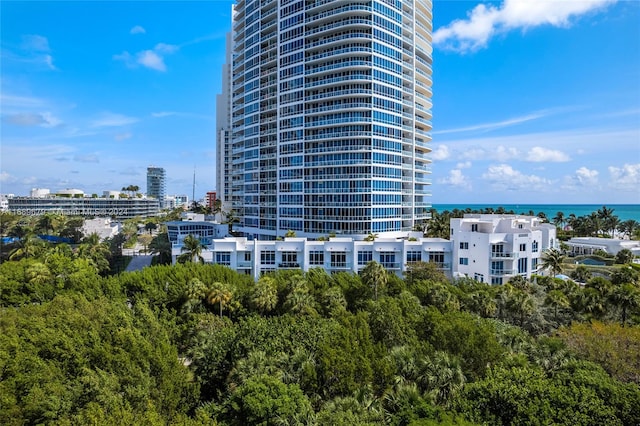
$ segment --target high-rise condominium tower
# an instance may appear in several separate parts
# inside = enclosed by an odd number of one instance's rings
[[[241,222],[233,228],[248,235],[266,239],[284,235],[290,229],[300,236],[325,236],[331,233],[390,236],[405,235],[417,222],[429,217],[430,199],[431,62],[431,33],[432,27],[431,0],[238,0],[234,8],[229,60],[231,69],[223,84],[228,85],[228,123],[218,123],[218,129],[227,128],[230,137],[217,139],[224,156],[218,158],[218,168],[231,165],[230,181],[218,182],[220,195],[229,197]]]
[[[147,169],[147,196],[155,198],[160,200],[160,206],[162,207],[166,197],[166,176],[164,168],[149,166]]]

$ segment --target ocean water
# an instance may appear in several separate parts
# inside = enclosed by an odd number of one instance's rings
[[[463,210],[468,208],[475,210],[490,208],[496,209],[501,206],[507,211],[513,211],[518,214],[528,214],[532,210],[536,215],[542,211],[551,221],[556,216],[558,212],[563,212],[566,218],[573,213],[577,217],[590,215],[591,213],[596,212],[604,205],[580,204],[498,204],[434,204],[433,208],[440,213],[446,210],[451,211],[454,209]],[[609,205],[605,205],[608,209],[613,209],[613,214],[623,221],[632,219],[640,222],[640,205],[636,204],[613,204]]]

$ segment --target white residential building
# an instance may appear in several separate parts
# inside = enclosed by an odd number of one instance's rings
[[[636,256],[640,256],[640,241],[632,240],[626,240],[606,238],[588,237],[574,237],[565,243],[569,246],[572,255],[586,255],[593,254],[595,251],[600,250],[610,254],[615,255],[620,251],[624,249],[628,249]]]
[[[250,240],[243,238],[209,239],[207,247],[202,253],[205,262],[225,265],[235,270],[251,275],[257,280],[262,273],[283,269],[293,269],[307,271],[312,268],[322,268],[328,272],[350,272],[357,273],[373,260],[379,262],[390,272],[400,276],[406,271],[408,263],[420,261],[434,262],[446,275],[450,276],[451,264],[451,241],[435,238],[424,238],[415,240],[388,238],[379,238],[374,241],[355,240],[347,237],[331,238],[327,241],[308,240],[304,238],[286,238],[274,241],[258,240]],[[182,235],[180,242],[172,245],[173,263],[181,253],[182,241],[186,235]],[[202,232],[202,222],[193,222],[197,232]],[[210,226],[209,230],[215,234],[215,226]],[[188,222],[182,226],[189,227]]]
[[[519,275],[529,278],[538,270],[542,254],[545,250],[558,247],[556,236],[556,226],[543,222],[540,218],[532,216],[467,214],[463,218],[451,219],[450,227],[453,257],[452,273],[454,277],[467,276],[481,282],[493,284],[502,284],[508,282],[510,278]]]
[[[181,251],[184,238],[190,234],[199,238],[205,247],[202,253],[205,262],[225,265],[235,270],[251,275],[256,279],[263,273],[280,269],[299,269],[305,271],[318,266],[329,272],[347,271],[357,273],[370,261],[374,260],[382,264],[387,270],[400,276],[405,272],[409,263],[418,261],[433,262],[450,278],[469,277],[481,282],[498,285],[508,282],[510,278],[519,275],[529,278],[537,271],[541,256],[546,249],[558,247],[555,225],[543,223],[539,217],[515,215],[465,215],[464,219],[451,219],[451,239],[421,238],[419,233],[408,233],[402,238],[378,238],[373,241],[365,241],[349,237],[331,238],[327,241],[309,240],[305,238],[285,238],[281,240],[250,240],[246,238],[219,237],[226,234],[226,225],[203,221],[196,217],[180,222],[167,222],[174,264]]]

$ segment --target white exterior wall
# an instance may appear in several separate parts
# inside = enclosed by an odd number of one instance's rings
[[[543,251],[556,246],[555,229],[553,225],[541,223],[539,218],[531,216],[507,215],[465,215],[464,218],[452,219],[450,225],[452,232],[451,236],[454,262],[452,269],[453,276],[466,276],[491,284],[504,284],[511,278],[519,274],[529,279],[537,270]]]
[[[224,263],[232,269],[252,275],[257,280],[262,273],[282,269],[289,269],[307,271],[312,268],[320,267],[329,272],[349,272],[358,273],[369,261],[358,262],[358,252],[371,252],[371,259],[383,264],[389,272],[402,276],[407,268],[407,252],[419,252],[421,261],[429,261],[429,253],[442,253],[443,261],[440,266],[446,275],[450,277],[450,267],[452,259],[451,242],[443,239],[431,238],[414,241],[391,239],[380,239],[373,241],[360,241],[349,238],[332,238],[328,241],[308,240],[304,238],[287,238],[275,241],[251,240],[230,237],[222,239],[214,239],[202,253],[206,263]],[[181,253],[182,239],[172,245],[173,263]],[[310,257],[312,252],[322,252],[323,264],[313,264]],[[262,262],[262,252],[273,252],[273,261]],[[286,256],[294,256],[295,260],[287,259]]]

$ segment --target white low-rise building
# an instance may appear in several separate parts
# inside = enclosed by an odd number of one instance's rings
[[[114,222],[109,218],[97,218],[93,219],[89,219],[85,220],[82,227],[82,231],[85,236],[88,236],[95,233],[99,236],[101,241],[116,236],[120,231],[121,226],[118,222]]]
[[[625,240],[608,238],[586,237],[575,237],[566,242],[569,247],[572,255],[589,255],[599,250],[601,250],[611,255],[615,255],[620,251],[624,249],[628,249],[636,256],[640,256],[640,241],[634,240]]]
[[[536,216],[468,214],[461,218],[451,219],[450,227],[453,255],[452,275],[455,277],[466,276],[481,282],[493,284],[504,284],[511,278],[519,275],[528,278],[538,271],[542,253],[551,248],[557,248],[556,229],[554,225],[542,222],[540,218]]]
[[[400,276],[407,270],[407,265],[416,261],[433,262],[449,277],[468,277],[490,284],[502,284],[518,274],[530,279],[532,273],[536,273],[543,252],[550,248],[557,248],[555,225],[543,223],[539,217],[514,215],[465,215],[465,217],[451,220],[451,239],[429,238],[418,238],[411,234],[404,238],[378,238],[372,241],[348,237],[331,238],[326,241],[301,238],[285,238],[281,240],[250,240],[246,238],[219,237],[226,234],[228,225],[205,221],[200,217],[192,217],[182,221],[167,223],[169,238],[172,244],[172,255],[174,263],[182,251],[184,237],[190,234],[197,237],[204,246],[202,253],[205,262],[225,265],[235,270],[251,275],[256,279],[263,273],[283,269],[298,269],[306,271],[312,268],[322,268],[331,273],[343,271],[357,273],[373,260],[383,265],[387,270]]]
[[[298,269],[306,271],[312,268],[324,268],[328,273],[343,272],[357,273],[373,260],[382,264],[387,270],[400,276],[405,272],[409,263],[418,261],[435,262],[444,273],[450,276],[451,264],[451,241],[437,238],[407,239],[381,238],[371,241],[358,240],[346,237],[331,238],[327,241],[309,240],[305,238],[286,238],[282,240],[249,240],[245,238],[230,238],[205,240],[206,248],[202,253],[205,262],[225,265],[235,270],[252,275],[256,280],[261,274],[279,269]],[[172,245],[173,262],[183,251],[181,241]]]

